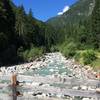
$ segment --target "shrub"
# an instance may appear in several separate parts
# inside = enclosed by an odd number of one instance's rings
[[[73,57],[76,53],[76,45],[72,42],[66,45],[65,43],[61,48],[61,51],[64,55],[65,56],[68,58]]]
[[[28,58],[35,58],[41,56],[43,52],[43,50],[39,48],[31,48],[28,54]]]
[[[28,49],[24,51],[21,50],[21,52],[19,52],[19,54],[24,60],[25,61],[30,61],[36,59],[36,58],[41,56],[43,53],[43,49],[41,48],[31,47],[33,48]]]
[[[83,54],[83,62],[85,65],[90,64],[94,61],[95,61],[97,57],[96,56],[95,52],[92,50],[86,50]]]

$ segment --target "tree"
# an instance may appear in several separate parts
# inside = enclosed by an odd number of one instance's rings
[[[27,20],[27,19],[25,11],[23,6],[19,6],[16,10],[16,21],[15,28],[18,39],[18,41],[19,45],[23,45],[23,46],[27,45],[26,37],[27,31],[27,25],[26,27],[27,23],[26,24]]]
[[[14,42],[12,42],[14,39],[14,34],[15,36],[14,31],[15,21],[15,17],[14,13],[10,4],[10,1],[8,0],[1,0],[0,3],[0,32],[3,32],[7,37],[9,42],[12,43]]]
[[[27,35],[26,33],[27,38],[27,42],[30,44],[34,43],[35,41],[35,34],[37,34],[37,27],[35,18],[33,16],[32,10],[30,8],[29,14],[27,16]]]
[[[12,57],[11,59],[12,52],[14,52],[16,56],[17,52],[16,54],[16,49],[14,45],[15,41],[14,43],[15,37],[15,29],[14,31],[15,23],[15,15],[12,8],[10,4],[11,1],[9,0],[0,0],[0,61],[1,63],[5,63],[7,61],[11,62],[9,61],[13,59]],[[6,56],[5,57],[6,53],[7,51],[9,55]],[[7,57],[8,56],[8,59],[6,59]],[[10,48],[14,47],[13,48],[13,49]]]
[[[26,16],[24,9],[24,8],[25,7],[22,6],[18,7],[18,8],[16,12],[16,25],[15,29],[16,27],[16,32],[17,32],[19,36],[23,36],[25,33],[25,29],[26,31],[25,26],[26,18],[25,14]]]
[[[95,0],[95,5],[94,9],[92,13],[92,25],[93,39],[94,45],[96,48],[100,48],[100,0]]]
[[[6,46],[5,44],[5,48],[9,46],[7,45],[11,45],[14,44],[15,33],[14,29],[15,23],[15,17],[14,13],[10,4],[10,1],[8,0],[1,0],[0,3],[0,36],[1,38],[4,37],[6,38],[4,39]],[[1,45],[3,41],[2,39],[1,43]],[[1,46],[0,46],[1,48],[3,47]],[[7,42],[8,40],[8,44]]]

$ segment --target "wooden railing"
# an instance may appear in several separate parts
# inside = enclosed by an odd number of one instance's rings
[[[47,77],[37,76],[39,77],[35,76],[30,76],[18,75],[18,76],[15,74],[11,74],[13,75],[0,75],[0,80],[10,80],[11,82],[11,84],[10,85],[12,90],[12,94],[0,94],[0,98],[3,95],[5,95],[4,98],[5,96],[5,99],[0,99],[1,100],[6,100],[8,98],[7,100],[9,100],[11,100],[11,96],[12,98],[12,100],[34,100],[33,98],[36,98],[31,95],[29,97],[28,95],[26,96],[23,95],[23,92],[21,95],[20,90],[17,90],[17,87],[19,87],[19,83],[24,81],[25,82],[37,82],[45,84],[52,84],[54,83],[59,84],[63,84],[67,86],[78,86],[82,85],[89,86],[95,86],[96,88],[97,84],[99,84],[100,81],[96,80],[83,80],[70,78],[66,78],[63,80],[62,78],[62,80],[58,78],[53,78]],[[46,93],[50,94],[54,94],[57,95],[61,94],[65,96],[76,96],[85,97],[100,98],[100,94],[98,93],[94,90],[78,90],[63,88],[64,89],[57,87],[55,87],[51,86],[46,88],[45,86],[45,88],[41,86],[36,87],[32,86],[30,88],[26,85],[23,87],[24,86],[20,87],[21,90],[21,88],[25,88],[27,89],[31,92],[41,91],[43,93],[48,94]],[[7,86],[6,84],[5,87]],[[47,98],[46,100],[48,100]]]

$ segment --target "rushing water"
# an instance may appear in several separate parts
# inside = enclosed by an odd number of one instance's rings
[[[37,69],[34,71],[27,71],[23,74],[26,75],[32,75],[37,74],[41,76],[51,75],[55,74],[59,74],[66,75],[71,74],[71,71],[69,69],[65,68],[65,67],[64,63],[61,63],[57,64],[53,62],[52,64],[48,64],[47,66],[43,68]]]
[[[24,75],[32,75],[37,74],[41,76],[53,75],[54,74],[66,75],[71,74],[71,71],[67,68],[66,67],[65,62],[63,60],[64,58],[60,55],[50,55],[50,58],[49,58],[45,60],[49,60],[48,61],[45,67],[39,68],[35,70],[29,70],[25,72],[24,71]]]

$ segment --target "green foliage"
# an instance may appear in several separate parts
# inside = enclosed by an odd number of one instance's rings
[[[0,64],[1,64],[5,63],[3,64],[13,63],[15,61],[16,51],[14,44],[15,43],[14,38],[15,40],[15,29],[14,31],[15,25],[14,27],[15,23],[15,15],[12,8],[10,4],[10,1],[8,0],[0,0]]]
[[[38,57],[42,56],[43,52],[43,49],[41,48],[31,47],[33,48],[28,49],[23,52],[22,51],[22,56],[24,59],[24,61],[31,61],[37,58]]]
[[[93,36],[93,40],[95,48],[100,48],[100,0],[95,0],[95,5],[94,9],[92,13],[92,28]]]
[[[94,61],[95,61],[97,57],[96,56],[95,52],[92,50],[87,50],[83,53],[82,57],[83,55],[83,62],[85,65],[90,64]]]
[[[63,14],[63,15],[52,18],[49,20],[47,22],[54,27],[57,31],[59,35],[61,38],[58,40],[62,41],[60,40],[75,42],[77,46],[77,49],[83,50],[88,49],[94,49],[92,48],[99,49],[100,47],[100,0],[78,0],[78,2],[71,6],[69,10]],[[61,33],[62,36],[60,36]]]
[[[60,15],[56,17],[49,19],[47,22],[51,25],[56,29],[57,29],[63,33],[64,32],[66,35],[67,31],[68,29],[69,31],[69,24],[68,26],[69,23],[74,24],[79,23],[81,19],[82,20],[86,20],[88,17],[89,16],[91,15],[92,10],[92,6],[90,6],[91,3],[95,4],[94,3],[93,1],[95,0],[78,0],[77,3],[73,4],[68,11],[64,13],[64,14],[60,16]],[[91,12],[90,10],[91,7]],[[63,32],[62,31],[63,29]]]
[[[66,43],[66,42],[61,46],[60,50],[64,55],[65,56],[68,58],[73,57],[76,53],[76,46],[73,42],[71,43]]]

